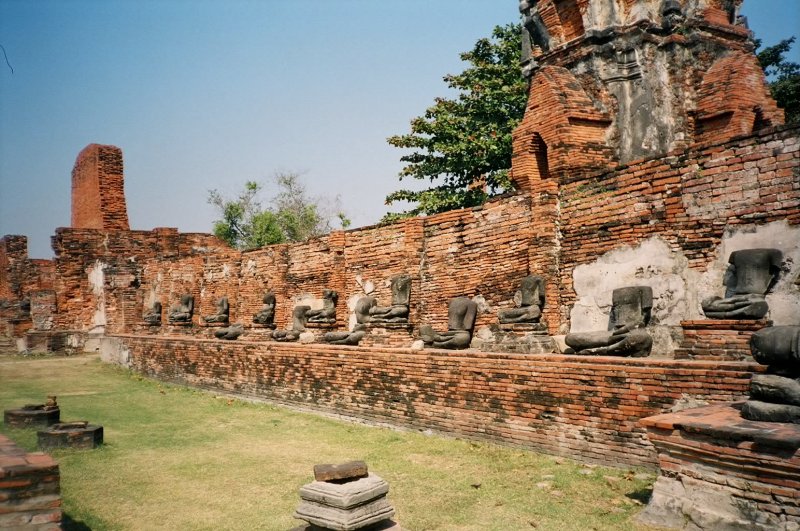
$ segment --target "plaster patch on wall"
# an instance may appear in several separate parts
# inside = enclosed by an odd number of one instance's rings
[[[653,304],[651,324],[648,328],[654,340],[653,354],[667,354],[672,351],[676,340],[674,330],[687,313],[687,287],[696,274],[688,268],[688,260],[681,254],[672,252],[667,243],[657,236],[644,241],[637,247],[622,247],[605,254],[592,263],[578,266],[572,273],[577,299],[571,311],[571,332],[582,332],[608,329],[613,289],[629,286],[650,286],[653,290]]]
[[[106,323],[105,300],[105,293],[104,289],[105,279],[105,268],[109,266],[97,259],[94,264],[87,269],[87,278],[91,292],[95,297],[95,309],[92,318],[91,327],[91,331],[96,332],[103,333]]]
[[[700,305],[702,299],[715,295],[724,296],[723,276],[728,266],[728,258],[733,251],[755,248],[773,248],[781,250],[785,256],[778,281],[766,298],[770,308],[767,318],[773,320],[775,325],[800,325],[800,288],[796,283],[800,274],[800,227],[790,226],[786,220],[762,225],[738,225],[726,231],[717,250],[716,259],[712,261],[698,280],[695,291],[696,297],[691,306],[691,319],[704,319]]]

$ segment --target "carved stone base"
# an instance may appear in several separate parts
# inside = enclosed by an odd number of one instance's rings
[[[749,421],[741,418],[738,404],[729,403],[681,411],[642,419],[639,423],[646,427],[648,438],[656,447],[661,470],[650,501],[640,516],[642,522],[677,529],[743,529],[751,530],[798,529],[800,523],[800,425]]]
[[[770,320],[732,320],[706,319],[700,320],[681,321],[681,326],[683,330],[683,338],[679,348],[675,349],[674,358],[679,359],[718,360],[752,360],[749,345],[750,339],[754,332],[772,324]]]
[[[46,427],[59,422],[60,420],[60,407],[47,407],[44,405],[32,405],[17,409],[4,410],[4,424],[9,427],[19,428]]]
[[[539,323],[515,323],[513,324],[494,324],[487,327],[482,327],[474,334],[470,347],[483,351],[528,354],[548,354],[556,352],[556,344],[554,339],[547,334],[546,325]]]
[[[403,348],[410,347],[413,341],[413,325],[406,323],[369,323],[367,326],[367,333],[358,346],[371,347],[398,347]]]
[[[256,329],[264,329],[273,330],[277,328],[277,325],[273,323],[271,324],[265,324],[257,323],[253,322],[250,326],[251,328]]]
[[[306,329],[313,330],[315,334],[319,333],[323,333],[337,330],[337,325],[335,322],[331,323],[315,322],[306,322]]]
[[[55,448],[75,448],[90,449],[95,448],[103,443],[103,427],[98,425],[93,425],[84,421],[79,422],[57,423],[50,426],[47,429],[37,432],[37,439],[38,447],[43,450],[47,450]]]

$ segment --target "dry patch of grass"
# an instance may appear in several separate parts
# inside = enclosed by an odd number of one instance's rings
[[[577,462],[486,444],[358,425],[269,405],[247,402],[149,380],[128,371],[100,363],[96,356],[0,361],[0,408],[5,409],[43,401],[46,394],[57,394],[63,420],[87,420],[104,425],[106,445],[93,451],[60,451],[53,453],[60,462],[65,509],[71,519],[95,529],[251,529],[286,530],[300,523],[291,517],[299,500],[297,489],[312,479],[313,464],[361,459],[392,486],[389,495],[401,524],[411,530],[647,530],[633,521],[655,476],[633,471],[584,466]],[[2,431],[30,450],[35,449],[35,432],[2,427]]]

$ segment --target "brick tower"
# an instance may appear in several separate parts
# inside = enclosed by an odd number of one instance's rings
[[[122,152],[120,148],[109,145],[90,144],[79,153],[72,172],[72,204],[71,227],[95,229],[107,231],[123,230],[128,231],[129,227],[124,189]]]
[[[546,191],[552,187],[542,182],[591,168],[597,169],[645,158],[652,158],[699,143],[724,140],[783,123],[783,113],[772,100],[762,71],[755,56],[750,33],[738,11],[743,0],[521,0],[520,5],[527,38],[523,38],[523,67],[530,80],[529,99],[524,119],[514,134],[513,177],[521,189]]]

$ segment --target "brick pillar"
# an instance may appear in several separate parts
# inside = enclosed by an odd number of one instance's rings
[[[119,230],[129,230],[126,202],[124,194],[123,161],[121,149],[114,146],[106,145],[90,144],[79,153],[72,172],[72,215],[71,224],[72,228],[84,228],[108,231]]]

